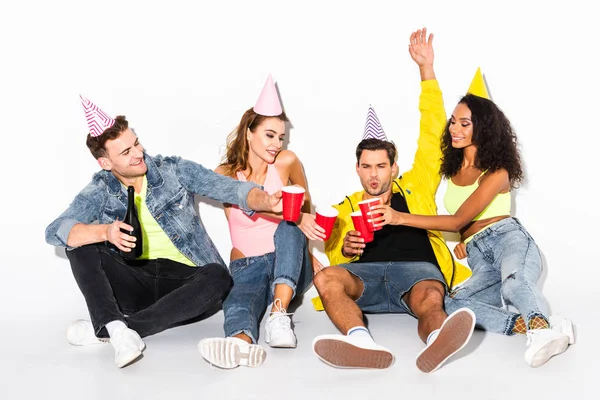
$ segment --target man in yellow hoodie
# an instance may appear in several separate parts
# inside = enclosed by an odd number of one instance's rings
[[[364,190],[348,196],[337,207],[339,215],[331,237],[326,243],[326,253],[332,266],[324,269],[314,277],[314,282],[329,317],[339,330],[347,334],[322,335],[313,340],[313,349],[320,359],[335,367],[358,368],[388,368],[395,358],[388,349],[375,343],[364,324],[362,312],[379,313],[408,313],[418,318],[418,334],[427,345],[417,357],[416,366],[424,372],[433,372],[470,340],[475,324],[475,316],[471,310],[462,307],[448,316],[444,310],[444,300],[447,290],[470,276],[470,270],[455,262],[440,232],[388,225],[374,232],[374,241],[365,244],[359,232],[353,228],[351,213],[359,210],[358,202],[376,197],[398,211],[429,215],[437,214],[435,195],[441,179],[439,173],[441,155],[440,140],[446,121],[443,99],[433,68],[433,36],[424,29],[412,33],[408,52],[420,68],[422,94],[420,98],[421,119],[418,146],[412,169],[397,179],[396,146],[387,141],[374,111],[370,110],[364,136],[356,150],[357,161],[356,170]]]

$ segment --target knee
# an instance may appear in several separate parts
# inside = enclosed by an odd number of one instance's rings
[[[98,257],[98,252],[97,245],[86,245],[84,246],[78,247],[71,250],[66,250],[65,252],[68,259],[72,262],[83,259],[88,259],[91,257]]]
[[[70,250],[66,250],[66,255],[69,261],[72,271],[76,274],[80,271],[86,271],[101,266],[100,249],[98,245],[86,245]]]
[[[233,284],[233,282],[230,274],[226,267],[220,264],[216,263],[212,263],[204,266],[205,271],[210,277],[209,285],[215,288],[215,290],[221,292],[225,294],[229,292]]]
[[[283,220],[279,223],[274,235],[274,241],[280,240],[290,241],[300,241],[305,242],[304,235],[298,226],[294,223]]]
[[[341,267],[332,266],[326,268],[322,270],[313,277],[313,282],[318,292],[322,296],[326,296],[333,292],[340,291],[344,291],[344,286],[342,282],[340,274],[343,271]]]
[[[502,284],[502,292],[504,295],[507,291],[509,292],[516,289],[516,288],[524,286],[534,282],[526,277],[522,272],[518,271],[513,271],[507,276],[503,279]]]
[[[444,300],[445,290],[442,284],[436,281],[422,281],[415,285],[411,290],[408,295],[407,303],[411,309],[416,314],[427,311],[431,309],[442,308],[444,307]]]

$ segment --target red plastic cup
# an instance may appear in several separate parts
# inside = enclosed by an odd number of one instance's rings
[[[369,230],[366,225],[361,211],[357,211],[350,214],[354,225],[355,230],[360,232],[360,237],[364,239],[364,243],[368,243],[373,241],[374,237],[374,232]]]
[[[380,213],[371,215],[367,214],[371,209],[372,206],[381,204],[381,198],[372,198],[367,200],[364,200],[358,203],[367,227],[371,232],[382,229],[379,227],[375,227],[373,221],[369,222],[369,219],[373,219],[381,215]]]
[[[298,220],[302,208],[305,189],[301,187],[297,186],[286,186],[282,188],[283,216],[283,220],[294,222]]]
[[[338,210],[333,207],[316,207],[316,223],[325,230],[325,235],[324,241],[328,240],[330,237],[336,220],[338,215]]]

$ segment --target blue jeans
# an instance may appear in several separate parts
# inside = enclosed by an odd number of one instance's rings
[[[229,267],[233,280],[233,287],[223,304],[224,314],[224,332],[226,337],[234,336],[240,333],[245,333],[256,343],[259,336],[259,325],[268,305],[272,302],[275,285],[280,284],[285,284],[293,290],[293,297],[306,291],[312,282],[313,273],[311,261],[308,255],[307,241],[301,230],[293,223],[282,221],[278,226],[274,235],[275,251],[263,255],[238,259],[231,262]]]
[[[446,289],[446,285],[443,275],[438,267],[428,262],[414,261],[399,261],[395,262],[359,262],[340,265],[362,281],[364,289],[356,303],[363,312],[368,313],[405,313],[415,316],[403,299],[403,296],[411,290],[413,286],[422,281],[429,280],[439,281]]]
[[[468,262],[473,272],[472,277],[446,298],[446,309],[449,314],[460,307],[468,307],[475,313],[478,327],[488,331],[510,335],[519,315],[505,309],[505,305],[510,304],[517,308],[527,323],[534,317],[541,317],[547,320],[549,309],[546,301],[537,284],[542,271],[542,262],[538,247],[530,235],[516,218],[506,218],[477,233],[467,245]]]

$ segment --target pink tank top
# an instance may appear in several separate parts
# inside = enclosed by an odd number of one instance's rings
[[[243,253],[247,257],[263,255],[274,251],[274,234],[278,225],[281,220],[260,215],[257,213],[250,217],[245,214],[236,206],[232,205],[229,215],[228,222],[232,245]],[[270,194],[277,192],[284,186],[274,164],[269,164],[263,186],[265,191]],[[241,172],[237,172],[237,178],[241,181],[246,181],[245,175]]]

